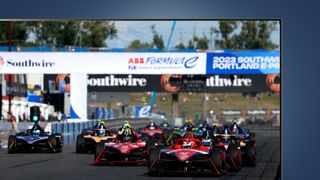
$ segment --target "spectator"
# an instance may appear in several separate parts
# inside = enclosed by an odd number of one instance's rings
[[[16,131],[17,133],[18,129],[16,121],[16,117],[11,113],[7,113],[9,114],[9,121],[10,121],[12,126],[12,130]]]
[[[25,121],[26,121],[26,116],[25,111],[22,116],[22,120]]]

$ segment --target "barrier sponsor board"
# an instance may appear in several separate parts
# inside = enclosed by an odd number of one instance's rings
[[[207,69],[206,73],[209,74],[280,74],[280,51],[240,51],[238,52],[233,52],[211,53],[207,53]]]
[[[265,109],[250,109],[249,111],[248,109],[246,113],[249,115],[266,115],[267,114],[267,110]]]
[[[170,73],[174,72],[180,74],[205,74],[206,60],[206,53],[96,53],[92,52],[86,53],[66,53],[60,52],[48,53],[4,52],[0,52],[0,73],[45,73],[49,74],[68,73],[84,73],[99,74],[103,73],[122,74],[155,74]]]
[[[272,109],[271,112],[273,115],[279,115],[280,114],[280,110],[278,109]]]
[[[267,115],[271,114],[274,115],[278,115],[280,114],[280,110],[278,109],[225,109],[221,110],[221,115],[230,116],[247,115]]]
[[[223,110],[221,111],[221,115],[226,115],[229,116],[227,115],[233,116],[238,115],[242,115],[242,111],[241,110],[237,110],[235,109],[233,110]]]
[[[135,109],[135,113],[136,111],[135,116],[138,117],[150,117],[151,115],[151,106],[136,106]]]
[[[170,90],[176,87],[176,89],[180,90],[178,86],[171,86],[164,78],[169,75],[133,75],[131,74],[127,75],[105,74],[89,74],[87,79],[88,89],[89,92],[95,91],[100,92],[143,92],[147,91],[164,92],[171,92]],[[270,91],[266,83],[266,75],[207,75],[205,81],[206,86],[205,87],[207,92],[263,92]]]

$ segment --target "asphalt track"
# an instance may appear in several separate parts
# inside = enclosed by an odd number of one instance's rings
[[[256,167],[244,167],[238,172],[230,172],[222,177],[209,177],[203,176],[191,177],[190,175],[179,177],[172,176],[160,177],[149,177],[146,173],[146,167],[142,166],[93,166],[93,154],[76,154],[73,147],[64,147],[63,152],[58,154],[47,154],[43,153],[29,154],[7,154],[7,149],[0,149],[0,179],[3,180],[44,180],[62,180],[66,179],[71,180],[86,180],[117,179],[122,180],[131,179],[129,180],[137,179],[141,180],[148,179],[185,179],[189,180],[196,179],[238,180],[246,179],[247,180],[271,180],[275,177],[280,160],[280,133],[279,128],[261,127],[253,129],[256,133],[257,145],[257,163]]]

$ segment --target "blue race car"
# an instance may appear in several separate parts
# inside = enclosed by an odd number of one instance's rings
[[[28,131],[18,133],[15,135],[10,135],[8,141],[8,152],[9,154],[16,153],[21,153],[42,152],[49,152],[54,153],[61,152],[62,150],[62,138],[61,134],[54,134],[50,135],[48,132],[44,132],[44,130],[39,126],[37,122],[36,122],[32,128],[27,130]]]
[[[238,126],[236,123],[232,123],[234,124],[229,124],[229,130],[232,131],[233,134],[237,136],[237,137],[240,142],[240,146],[241,150],[242,160],[243,165],[252,167],[256,166],[256,144],[255,133],[250,132],[249,130],[243,127]]]

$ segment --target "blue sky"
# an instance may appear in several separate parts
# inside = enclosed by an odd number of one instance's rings
[[[173,21],[115,21],[115,24],[118,31],[117,38],[111,39],[107,39],[106,42],[109,48],[123,48],[128,46],[132,40],[138,39],[142,42],[146,42],[150,43],[152,40],[152,34],[150,26],[154,25],[157,32],[162,35],[164,40],[165,46],[167,45],[171,30]],[[206,35],[210,40],[210,27],[214,27],[218,28],[218,21],[177,21],[176,24],[170,45],[170,48],[174,48],[178,43],[182,42],[186,45],[193,35],[194,34],[200,37]],[[271,39],[275,44],[280,45],[280,29],[278,23],[278,29],[271,34]],[[213,35],[213,39],[216,37]],[[210,45],[208,49],[211,49]]]

